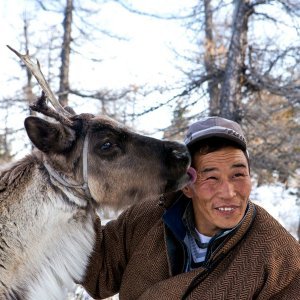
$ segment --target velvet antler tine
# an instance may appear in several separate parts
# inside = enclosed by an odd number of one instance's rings
[[[62,124],[63,124],[69,127],[73,127],[74,123],[68,118],[67,118],[50,107],[46,104],[46,96],[43,90],[42,93],[35,103],[31,104],[30,107],[31,109],[37,112],[39,112],[46,116],[53,118]]]
[[[47,97],[55,109],[57,113],[61,114],[64,117],[60,117],[60,119],[67,118],[65,119],[69,119],[72,115],[63,108],[51,90],[41,70],[39,61],[37,59],[37,64],[33,63],[28,54],[24,55],[21,54],[17,51],[8,45],[6,46],[19,57],[24,63],[36,79]],[[65,122],[70,124],[70,120]],[[40,109],[39,112],[43,112]],[[33,107],[34,110],[38,110],[36,109]]]

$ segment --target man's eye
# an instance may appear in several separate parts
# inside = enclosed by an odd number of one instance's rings
[[[107,150],[108,150],[112,147],[112,143],[108,142],[105,142],[105,143],[101,145],[100,149],[104,151]]]
[[[242,173],[237,173],[233,176],[236,177],[243,177],[246,176]]]
[[[217,177],[211,176],[206,179],[208,180],[217,180]]]

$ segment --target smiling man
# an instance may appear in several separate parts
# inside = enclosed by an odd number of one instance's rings
[[[245,213],[251,188],[248,163],[244,154],[241,150],[229,145],[229,143],[219,141],[224,148],[210,153],[204,154],[200,151],[194,154],[194,165],[198,175],[195,183],[186,187],[183,191],[187,197],[192,199],[195,219],[195,224],[198,231],[208,236],[213,236],[223,229],[235,227],[242,219]]]
[[[218,117],[208,117],[189,126],[185,141],[192,158],[192,167],[189,171],[193,181],[181,191],[156,199],[141,202],[124,211],[117,220],[112,221],[102,228],[99,224],[96,228],[98,238],[86,275],[84,286],[94,298],[104,298],[119,292],[120,299],[128,300],[132,299],[163,300],[181,299],[268,300],[299,299],[300,291],[300,245],[279,223],[262,208],[249,201],[251,188],[249,156],[246,141],[241,128],[237,123]]]

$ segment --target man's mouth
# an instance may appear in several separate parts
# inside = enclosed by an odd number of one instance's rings
[[[231,211],[235,209],[231,207],[221,207],[216,209],[219,209],[217,210],[224,211]]]
[[[215,208],[217,211],[229,213],[232,212],[238,208],[238,206],[224,206],[220,207],[217,207]]]

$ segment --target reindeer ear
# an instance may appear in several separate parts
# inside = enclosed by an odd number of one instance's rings
[[[73,144],[76,138],[75,131],[70,128],[59,123],[52,123],[37,117],[30,116],[25,119],[24,125],[28,135],[33,144],[41,151],[47,153],[62,153],[69,150]]]

